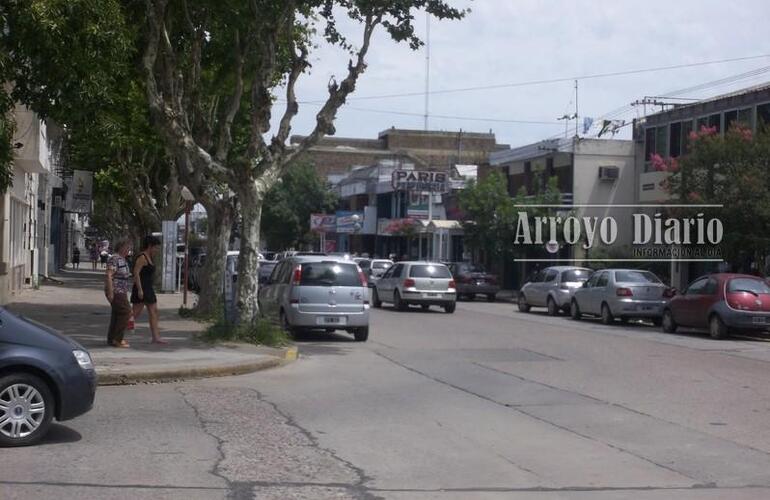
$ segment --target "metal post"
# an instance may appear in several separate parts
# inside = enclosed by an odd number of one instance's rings
[[[185,205],[185,244],[184,267],[183,299],[183,307],[187,308],[188,283],[189,271],[189,230],[190,208],[191,202],[186,200]]]

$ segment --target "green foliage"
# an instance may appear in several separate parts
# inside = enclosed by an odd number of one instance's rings
[[[279,183],[267,194],[263,207],[262,222],[262,230],[267,240],[268,246],[273,249],[294,248],[300,248],[312,241],[312,236],[309,226],[311,213],[324,213],[334,209],[337,202],[337,195],[331,191],[325,181],[319,177],[315,169],[311,165],[305,164],[293,166]]]
[[[689,153],[677,161],[670,161],[665,165],[672,174],[663,184],[677,199],[674,203],[722,204],[722,208],[700,209],[670,208],[670,213],[677,217],[693,217],[702,212],[707,219],[714,217],[720,219],[724,227],[724,236],[722,244],[723,258],[736,265],[749,260],[759,261],[770,249],[770,157],[770,132],[763,131],[754,136],[749,129],[735,127],[722,136],[711,129],[703,129],[698,133],[692,135]]]
[[[263,345],[271,347],[280,347],[290,344],[290,337],[281,327],[265,319],[258,319],[256,322],[245,325],[230,325],[220,318],[209,326],[202,336],[203,340],[213,343],[227,341],[244,342],[259,345]]]

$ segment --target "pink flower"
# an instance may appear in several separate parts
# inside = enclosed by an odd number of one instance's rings
[[[669,163],[668,170],[670,172],[676,172],[679,170],[679,166],[678,161],[676,158],[671,158]]]
[[[691,141],[693,141],[697,140],[699,136],[698,135],[695,131],[690,131],[690,134],[689,132],[688,136]]]

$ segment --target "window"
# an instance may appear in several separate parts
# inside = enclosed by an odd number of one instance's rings
[[[592,274],[592,271],[585,269],[576,269],[572,270],[562,271],[561,282],[583,282],[589,279]]]
[[[662,157],[668,156],[668,141],[667,126],[656,127],[655,152]]]
[[[645,162],[649,162],[651,157],[655,152],[655,127],[650,127],[645,130]]]
[[[587,280],[586,286],[588,287],[592,287],[596,286],[596,284],[601,273],[594,273],[588,281]]]
[[[728,283],[727,292],[748,292],[756,295],[761,294],[770,294],[770,285],[760,279],[746,278],[734,278]]]
[[[655,274],[648,271],[615,271],[615,282],[632,283],[661,283]]]
[[[725,130],[728,131],[736,125],[738,121],[738,113],[737,109],[732,111],[728,111],[724,113],[724,118]]]
[[[443,265],[413,265],[410,269],[409,276],[413,278],[433,278],[448,279],[452,277],[447,267]]]
[[[550,282],[555,281],[555,280],[558,275],[558,271],[554,270],[548,270],[546,273],[544,280],[546,282]]]
[[[689,120],[682,123],[682,129],[681,154],[687,154],[690,149],[690,141],[689,136],[693,129],[693,120]]]
[[[700,132],[700,130],[704,127],[708,127],[708,117],[700,117],[702,118],[698,118],[697,122],[696,131]]]
[[[286,265],[285,263],[281,263],[275,267],[272,272],[270,276],[270,283],[279,283],[281,275]]]
[[[686,291],[686,295],[692,295],[701,294],[708,281],[707,278],[702,278],[697,280],[690,285]]]
[[[747,127],[751,128],[753,123],[753,108],[745,108],[738,111],[737,121],[743,125]]]
[[[357,287],[362,286],[356,265],[331,262],[302,263],[300,286],[316,286],[329,287],[334,286]]]
[[[670,124],[669,142],[670,144],[670,157],[677,157],[681,155],[682,135],[682,123],[680,122]]]
[[[390,262],[386,261],[374,261],[371,265],[372,270],[373,269],[388,269],[394,265]]]
[[[708,117],[708,126],[711,127],[716,127],[717,132],[721,132],[721,115],[719,114],[713,114]]]
[[[770,125],[770,103],[757,106],[757,128],[758,130],[769,125]]]
[[[402,275],[404,265],[402,264],[398,264],[394,266],[391,277],[396,278],[400,278]]]
[[[531,162],[525,162],[524,166],[524,170],[525,184],[527,194],[529,195],[533,194],[533,179]]]
[[[542,189],[545,190],[548,184],[548,180],[555,175],[554,160],[553,158],[546,158],[546,162],[545,173],[542,180]]]
[[[358,264],[361,269],[365,271],[371,267],[371,262],[372,261],[364,259],[366,260],[362,260],[358,261]]]
[[[599,276],[596,282],[596,287],[606,287],[608,283],[608,279],[609,275],[607,272],[602,272]]]
[[[712,295],[716,293],[718,284],[716,279],[712,278],[708,280],[701,293],[704,295]]]

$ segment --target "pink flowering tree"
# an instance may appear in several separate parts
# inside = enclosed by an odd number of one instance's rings
[[[703,127],[689,135],[689,152],[678,159],[663,158],[653,154],[651,162],[655,171],[665,171],[671,174],[662,183],[662,187],[675,197],[674,203],[707,204],[721,204],[721,208],[692,208],[672,210],[673,214],[680,217],[693,217],[702,212],[707,217],[718,217],[725,227],[722,248],[725,259],[740,268],[738,263],[752,260],[759,263],[764,269],[764,257],[770,253],[770,132],[761,132],[755,135],[745,126],[735,125],[725,134],[718,133],[715,127]]]

